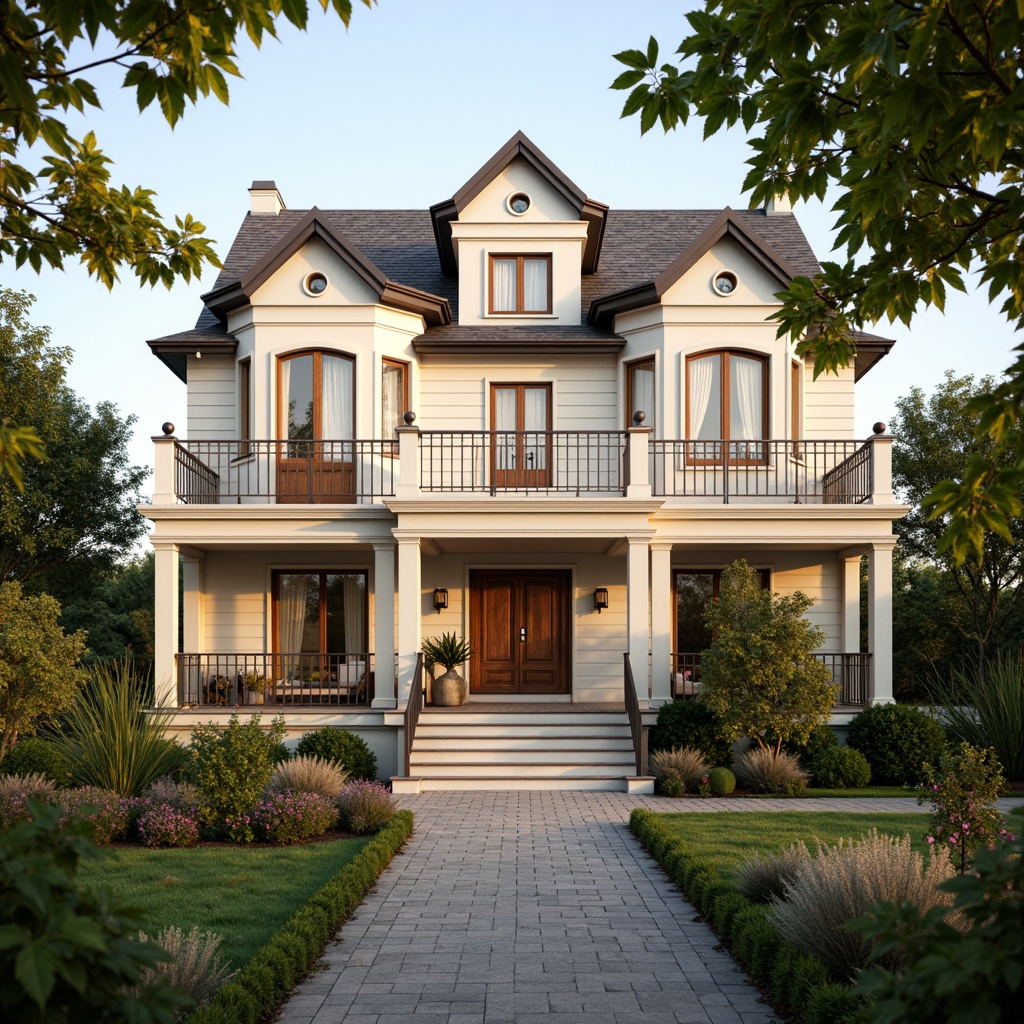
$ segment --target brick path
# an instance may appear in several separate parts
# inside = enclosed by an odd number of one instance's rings
[[[677,1024],[769,1024],[775,1017],[713,934],[628,833],[625,823],[633,806],[678,811],[799,810],[893,811],[919,809],[914,800],[665,800],[614,793],[554,792],[444,792],[399,798],[417,816],[414,836],[324,955],[325,969],[303,982],[282,1010],[282,1024]]]

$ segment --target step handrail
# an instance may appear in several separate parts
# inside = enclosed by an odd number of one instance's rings
[[[404,772],[406,777],[410,776],[411,757],[413,742],[420,715],[424,704],[423,689],[423,653],[418,653],[410,686],[410,690],[404,714]]]
[[[638,776],[646,776],[648,764],[648,729],[643,723],[629,656],[628,652],[624,652],[624,702],[630,726],[636,760],[636,770]]]

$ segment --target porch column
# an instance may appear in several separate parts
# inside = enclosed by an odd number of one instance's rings
[[[651,707],[659,707],[672,700],[672,683],[671,644],[673,603],[672,598],[671,557],[672,544],[668,543],[651,543]]]
[[[868,623],[870,659],[870,704],[893,703],[892,654],[892,555],[895,542],[894,537],[891,542],[876,542],[871,544],[868,551]]]
[[[155,702],[157,706],[178,706],[176,662],[175,656],[178,650],[179,600],[179,551],[175,544],[155,541],[154,677],[155,685]]]
[[[638,697],[642,704],[650,694],[649,627],[649,580],[649,542],[647,537],[640,538],[628,537],[627,564],[627,596],[628,650]]]
[[[393,709],[397,706],[395,680],[395,542],[390,542],[374,543],[374,597],[375,619],[374,641],[375,667],[373,708]]]
[[[843,611],[841,653],[855,653],[860,651],[860,556],[852,557],[841,556]]]
[[[399,705],[407,702],[410,691],[422,637],[421,630],[422,608],[420,537],[397,537],[398,547],[398,674],[397,700]]]
[[[181,562],[183,601],[181,610],[183,639],[183,651],[187,653],[205,653],[204,644],[202,607],[203,601],[203,560],[197,557],[185,555]]]

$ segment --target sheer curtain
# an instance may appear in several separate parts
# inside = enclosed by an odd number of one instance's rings
[[[732,386],[730,420],[730,435],[731,439],[756,440],[761,438],[763,422],[762,407],[763,400],[762,377],[762,364],[758,361],[733,355],[731,362],[731,382]],[[744,446],[738,449],[748,457],[754,457],[753,446]]]
[[[517,287],[516,274],[517,259],[504,259],[494,258],[492,262],[492,292],[493,310],[497,312],[516,312]]]
[[[541,432],[548,430],[547,413],[547,397],[548,393],[546,388],[525,388],[524,393],[524,429],[532,434],[524,439],[524,455],[526,459],[526,469],[546,469],[547,438]]]
[[[403,422],[402,418],[406,410],[400,408],[404,398],[404,380],[405,368],[396,364],[384,363],[382,375],[382,440],[394,440],[394,428],[401,426]]]
[[[548,311],[548,263],[546,259],[524,259],[524,311]]]
[[[329,441],[350,440],[353,435],[353,401],[352,364],[350,360],[339,357],[322,355],[322,384],[321,439]],[[349,445],[337,445],[324,452],[327,458],[351,461],[352,454]]]
[[[307,594],[311,581],[315,581],[315,577],[304,575],[283,575],[279,577],[278,598],[278,634],[279,652],[294,657],[282,658],[281,678],[288,679],[295,678],[299,673],[300,660],[298,656],[301,652],[307,607]]]
[[[633,414],[638,411],[643,411],[646,417],[644,425],[649,428],[654,428],[656,420],[655,393],[655,373],[653,364],[640,364],[631,367],[631,392],[633,408],[628,410],[628,427],[633,426]]]
[[[344,574],[343,581],[344,619],[345,627],[345,651],[348,655],[364,653],[365,637],[365,603],[366,599],[363,576],[354,574]]]
[[[705,438],[707,434],[705,420],[710,402],[715,363],[719,356],[689,360],[689,396],[690,418],[690,435],[694,438]],[[713,433],[716,438],[720,432],[720,428],[716,426]]]
[[[497,431],[514,431],[516,427],[516,390],[512,388],[495,388],[495,421],[492,427]],[[514,469],[516,440],[514,435],[500,435],[495,438],[496,469],[501,470]]]

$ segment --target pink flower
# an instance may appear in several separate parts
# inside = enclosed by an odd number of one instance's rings
[[[934,844],[935,840],[933,836],[929,835],[930,836],[926,836],[926,842],[930,845]]]
[[[957,843],[957,837],[955,836],[950,836],[949,838],[949,842],[954,845]]]

